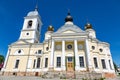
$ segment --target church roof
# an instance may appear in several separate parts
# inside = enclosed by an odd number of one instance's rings
[[[26,15],[29,16],[38,16],[39,14],[37,10],[33,11],[31,11]]]
[[[84,32],[82,33],[86,32],[84,31],[78,27],[79,26],[74,25],[72,15],[71,17],[70,12],[68,12],[68,14],[65,19],[65,24],[59,28],[57,32],[55,33],[61,33],[69,30],[74,32],[77,33]]]
[[[86,32],[84,31],[77,26],[73,24],[66,24],[62,26],[55,32],[57,33],[61,33],[65,31],[70,30],[78,33],[82,32]]]

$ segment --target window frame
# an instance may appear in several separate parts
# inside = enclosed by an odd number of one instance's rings
[[[97,57],[93,57],[94,65],[95,68],[98,68],[98,62]]]
[[[33,66],[34,69],[36,65],[36,59],[34,59]]]
[[[101,59],[102,68],[105,69],[107,69],[105,59]]]
[[[81,68],[84,68],[85,67],[84,56],[79,56],[79,65]],[[80,59],[80,58],[82,58]],[[81,59],[82,59],[82,60]]]
[[[57,57],[56,60],[56,67],[61,67],[61,57]],[[60,58],[59,60],[57,59]]]
[[[14,68],[17,69],[19,66],[20,60],[18,58],[15,62],[15,64]]]
[[[37,63],[36,68],[40,68],[40,64],[41,58],[37,58]]]
[[[41,54],[42,52],[42,50],[38,50],[38,52],[36,53]]]
[[[49,67],[48,66],[48,58],[45,58],[45,68]]]

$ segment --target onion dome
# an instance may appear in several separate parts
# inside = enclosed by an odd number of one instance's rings
[[[48,27],[48,31],[54,31],[54,27],[51,25]]]
[[[92,29],[92,25],[89,23],[88,23],[85,25],[85,29]]]
[[[73,19],[71,15],[70,16],[70,12],[68,12],[68,14],[66,18],[65,17],[65,22],[73,22]]]

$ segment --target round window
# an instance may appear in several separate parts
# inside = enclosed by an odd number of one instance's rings
[[[26,33],[26,35],[29,35],[29,33]]]
[[[92,50],[96,49],[95,48],[95,46],[92,46]]]
[[[56,49],[59,50],[61,49],[61,45],[56,45]]]
[[[81,49],[79,50],[83,49],[83,45],[81,44],[79,44],[78,47],[78,49]]]
[[[46,47],[47,52],[49,49],[49,47]]]
[[[68,45],[67,47],[68,49],[72,49],[72,45]]]
[[[21,53],[21,50],[18,50],[18,53]]]
[[[102,52],[103,52],[103,49],[100,48],[99,51]]]

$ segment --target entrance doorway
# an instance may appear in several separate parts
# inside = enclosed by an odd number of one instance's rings
[[[67,63],[66,61],[67,65],[67,71],[74,71],[74,61],[73,57],[67,57]]]
[[[38,72],[35,72],[35,76],[38,76]]]

